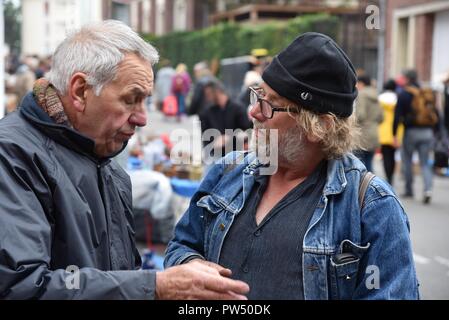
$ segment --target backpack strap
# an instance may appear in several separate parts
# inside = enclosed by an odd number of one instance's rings
[[[362,210],[364,206],[364,200],[367,189],[370,183],[375,176],[372,172],[368,171],[366,171],[362,176],[361,181],[359,187],[359,202],[360,210]]]

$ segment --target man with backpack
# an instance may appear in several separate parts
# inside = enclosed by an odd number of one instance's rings
[[[423,203],[430,204],[432,193],[432,170],[429,161],[429,156],[432,149],[432,145],[434,137],[433,128],[438,124],[438,114],[435,105],[435,98],[431,89],[425,88],[421,88],[418,83],[417,74],[415,70],[406,70],[402,73],[405,79],[405,85],[398,95],[398,99],[393,126],[393,134],[396,135],[397,129],[400,123],[404,124],[405,131],[402,146],[403,150],[402,154],[403,160],[405,179],[405,190],[404,197],[413,197],[413,168],[412,159],[414,151],[418,151],[419,160],[424,182],[424,190]]]

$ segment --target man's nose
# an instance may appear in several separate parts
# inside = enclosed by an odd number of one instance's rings
[[[250,106],[250,109],[249,114],[250,118],[253,118],[260,122],[264,122],[266,119],[263,115],[261,111],[260,104],[261,103],[257,102],[256,103]]]
[[[145,126],[147,122],[147,116],[144,104],[142,102],[142,106],[139,107],[138,110],[134,111],[131,115],[129,119],[129,123],[132,125],[138,126],[141,127]]]

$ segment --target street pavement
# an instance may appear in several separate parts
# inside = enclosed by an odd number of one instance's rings
[[[427,205],[423,204],[422,199],[423,182],[421,175],[416,175],[414,183],[414,187],[415,199],[401,199],[402,204],[407,213],[410,223],[410,232],[414,254],[415,263],[420,284],[421,299],[449,299],[449,177],[444,177],[434,176],[434,182],[433,195],[431,203]],[[395,177],[394,187],[397,194],[400,195],[404,192],[404,182],[398,171]],[[374,172],[383,178],[383,171],[380,157],[376,157],[374,164]]]
[[[431,203],[427,205],[422,204],[422,181],[421,176],[417,175],[414,183],[415,199],[400,199],[409,217],[411,232],[411,237],[418,277],[420,284],[421,299],[449,299],[449,177],[434,177],[434,189]],[[175,129],[183,129],[187,132],[191,132],[200,125],[196,117],[189,117],[178,123],[175,119],[165,119],[161,113],[152,111],[149,115],[149,124],[143,132],[158,134],[170,132]],[[398,195],[402,194],[404,182],[397,171],[395,178],[394,188]],[[381,177],[384,177],[380,156],[376,156],[374,160],[374,173]]]

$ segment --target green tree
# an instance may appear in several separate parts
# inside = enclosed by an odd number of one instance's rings
[[[9,46],[12,52],[19,53],[21,48],[21,10],[20,5],[17,5],[14,1],[10,0],[0,0],[4,2],[3,3],[5,31],[5,41]]]
[[[226,58],[249,55],[252,49],[259,48],[264,48],[268,50],[269,55],[275,55],[288,45],[292,40],[300,34],[309,31],[314,31],[326,34],[339,41],[340,18],[326,14],[312,14],[302,16],[286,21],[274,21],[253,25],[244,25],[233,23],[222,23],[203,29],[190,32],[175,32],[159,37],[152,35],[144,35],[148,41],[158,48],[162,57],[169,59],[173,65],[183,62],[192,70],[193,65],[197,62],[205,60],[209,62]]]

